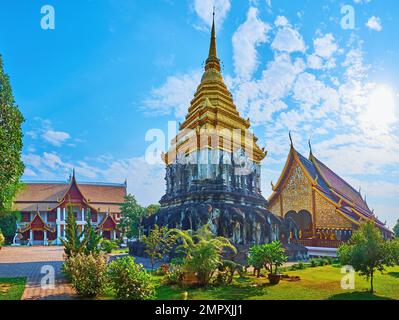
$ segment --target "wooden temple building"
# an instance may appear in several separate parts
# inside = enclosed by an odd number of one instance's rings
[[[295,149],[291,140],[291,147],[284,168],[276,185],[272,184],[273,192],[269,199],[269,210],[275,215],[284,219],[292,219],[299,228],[298,234],[290,236],[296,238],[298,242],[308,247],[327,247],[336,248],[345,241],[349,240],[352,234],[362,222],[371,221],[380,229],[384,238],[391,238],[393,235],[389,228],[376,217],[359,191],[356,190],[318,159],[314,155],[310,145],[310,154],[307,159]]]
[[[68,212],[68,206],[71,206],[76,219],[79,231],[83,231],[87,223],[88,213],[90,210],[91,222],[97,232],[107,239],[117,239],[120,235],[118,228],[118,222],[120,218],[120,206],[124,201],[127,186],[126,183],[120,184],[92,183],[78,183],[75,176],[74,171],[68,182],[32,182],[24,184],[22,190],[18,193],[14,202],[14,209],[21,213],[22,218],[18,228],[18,237],[14,240],[32,245],[39,245],[60,244],[60,239],[65,237],[65,232],[66,220]]]

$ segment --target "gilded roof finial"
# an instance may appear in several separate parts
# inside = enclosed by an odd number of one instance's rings
[[[311,143],[311,139],[310,138],[308,142],[310,151],[310,157],[314,156],[313,155],[312,147]]]
[[[289,131],[289,136],[291,147],[292,149],[293,147],[293,139],[292,138],[291,131]]]
[[[214,6],[213,13],[213,17],[211,33],[211,37],[209,53],[206,62],[205,70],[209,70],[209,69],[213,68],[219,71],[221,70],[220,63],[220,61],[217,56],[216,34],[215,21],[215,8]]]

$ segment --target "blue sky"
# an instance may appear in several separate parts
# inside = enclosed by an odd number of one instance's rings
[[[270,194],[270,180],[276,182],[286,159],[289,147],[288,131],[292,130],[296,149],[308,155],[307,140],[311,137],[315,155],[366,195],[370,207],[374,208],[378,217],[392,226],[399,217],[399,137],[398,133],[399,45],[397,38],[399,6],[396,0],[297,1],[287,0],[163,0],[153,1],[135,0],[97,0],[62,1],[0,0],[0,52],[3,56],[6,70],[10,76],[16,100],[25,116],[24,159],[27,168],[24,176],[26,180],[65,180],[74,167],[80,180],[122,182],[127,177],[130,191],[144,204],[158,202],[164,191],[164,169],[161,164],[149,165],[143,157],[149,144],[144,138],[149,129],[157,128],[166,131],[168,121],[181,121],[202,73],[201,66],[207,55],[209,43],[209,28],[212,6],[216,6],[218,50],[224,66],[223,74],[242,116],[251,118],[254,131],[269,153],[263,164],[263,192],[266,197]],[[42,6],[48,4],[55,8],[55,30],[43,30],[40,25]],[[355,29],[343,29],[341,9],[346,5],[352,6],[355,14]]]

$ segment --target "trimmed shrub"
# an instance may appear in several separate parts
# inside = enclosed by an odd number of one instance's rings
[[[149,300],[154,298],[155,294],[155,289],[150,276],[141,264],[136,264],[133,257],[128,256],[112,261],[109,266],[109,275],[110,285],[114,290],[118,299],[123,300]]]
[[[66,258],[64,263],[63,270],[66,274],[77,294],[83,297],[95,297],[100,294],[107,279],[107,259],[105,255],[101,254],[93,254],[85,255],[80,253]]]
[[[101,243],[101,251],[102,251],[109,254],[114,250],[118,248],[117,242],[110,240],[103,239]]]
[[[0,229],[0,250],[4,244],[5,240],[5,238],[2,233]]]

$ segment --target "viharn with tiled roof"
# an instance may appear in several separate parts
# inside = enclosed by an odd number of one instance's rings
[[[113,239],[119,237],[120,233],[117,227],[118,220],[120,219],[120,207],[123,202],[126,194],[127,182],[119,184],[113,183],[89,183],[77,182],[74,170],[68,182],[25,182],[14,200],[14,210],[21,212],[22,218],[19,228],[20,236],[20,240],[33,244],[60,244],[60,238],[65,237],[65,228],[68,211],[70,205],[77,221],[79,230],[83,231],[90,210],[91,221],[98,231],[105,238]]]
[[[380,229],[384,238],[391,238],[393,234],[385,224],[378,219],[373,210],[370,210],[365,198],[347,182],[322,162],[316,158],[309,142],[310,152],[308,159],[295,149],[291,138],[291,147],[284,168],[276,185],[272,184],[273,192],[269,199],[269,210],[276,215],[285,219],[291,219],[299,226],[300,232],[298,236],[300,243],[309,246],[337,247],[343,242],[349,240],[353,232],[364,222],[371,221]]]

